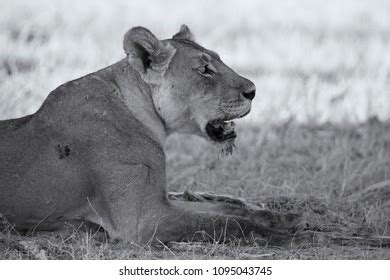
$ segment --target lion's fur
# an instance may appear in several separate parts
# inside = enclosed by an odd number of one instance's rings
[[[112,238],[143,243],[155,237],[162,241],[191,239],[197,230],[205,230],[210,233],[223,224],[232,228],[231,236],[240,236],[243,231],[252,230],[262,231],[263,227],[248,222],[246,217],[234,217],[242,225],[227,221],[230,216],[228,208],[221,205],[209,206],[206,211],[203,205],[176,203],[168,200],[166,193],[165,157],[163,147],[166,136],[174,132],[196,134],[205,137],[204,125],[212,118],[243,114],[249,110],[250,102],[239,98],[243,87],[254,86],[251,82],[238,75],[225,65],[214,52],[205,49],[194,43],[186,26],[172,39],[160,41],[147,29],[138,27],[130,30],[124,37],[124,47],[127,57],[106,68],[60,86],[50,93],[40,109],[33,115],[18,119],[0,121],[0,211],[19,231],[46,230],[55,230],[74,220],[91,222],[102,226]],[[203,78],[195,72],[206,54],[220,74],[213,80]]]

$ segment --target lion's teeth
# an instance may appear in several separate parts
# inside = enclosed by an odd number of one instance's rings
[[[223,127],[224,131],[228,133],[234,130],[235,125],[233,121],[224,121],[223,123]]]

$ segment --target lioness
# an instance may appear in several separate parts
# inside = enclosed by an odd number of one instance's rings
[[[113,65],[60,86],[51,92],[37,113],[25,117],[0,122],[0,213],[20,231],[58,230],[68,223],[85,222],[101,226],[111,238],[144,244],[151,240],[158,240],[162,242],[200,239],[196,233],[201,232],[202,238],[223,233],[225,238],[238,238],[247,236],[252,232],[266,236],[270,235],[285,222],[282,217],[265,210],[254,213],[243,213],[227,203],[203,203],[172,201],[167,198],[164,144],[167,135],[174,133],[187,133],[199,135],[229,152],[236,136],[232,120],[249,114],[252,100],[255,96],[255,85],[247,79],[240,76],[222,62],[218,54],[195,43],[188,27],[183,25],[178,33],[168,40],[159,40],[146,28],[136,27],[129,30],[124,36],[123,45],[126,57]]]

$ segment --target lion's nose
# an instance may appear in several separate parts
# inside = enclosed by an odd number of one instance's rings
[[[256,93],[256,89],[254,85],[253,85],[243,92],[243,96],[247,99],[252,100],[254,99]]]

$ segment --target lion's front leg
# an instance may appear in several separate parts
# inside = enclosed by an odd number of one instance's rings
[[[252,209],[223,202],[215,202],[211,203],[207,202],[172,201],[169,210],[161,216],[155,231],[155,238],[162,242],[175,241],[205,241],[222,242],[235,241],[239,240],[244,243],[250,243],[254,241],[254,238],[267,244],[282,245],[291,240],[293,231],[299,220],[298,216],[278,214],[267,210],[257,209]]]
[[[95,169],[94,173],[96,174],[94,180],[98,182],[95,187],[94,193],[93,197],[88,198],[86,209],[86,219],[92,222],[100,225],[105,229],[112,240],[117,240],[125,242],[143,243],[147,239],[153,237],[154,226],[154,222],[168,205],[164,186],[161,186],[161,181],[159,172],[144,164],[127,164],[106,160],[105,164],[113,164],[112,172],[108,172],[104,169]]]
[[[104,170],[98,170],[101,177],[95,178],[99,182],[94,193],[94,197],[88,201],[88,220],[101,225],[108,233],[111,238],[129,242],[135,242],[139,244],[146,244],[157,240],[164,243],[171,241],[215,241],[222,242],[241,239],[245,242],[250,242],[253,237],[258,237],[277,245],[290,237],[292,229],[296,223],[295,217],[275,213],[270,211],[222,201],[191,201],[169,200],[165,190],[164,170],[155,169],[143,164],[119,164],[115,162],[115,172],[108,173]]]

